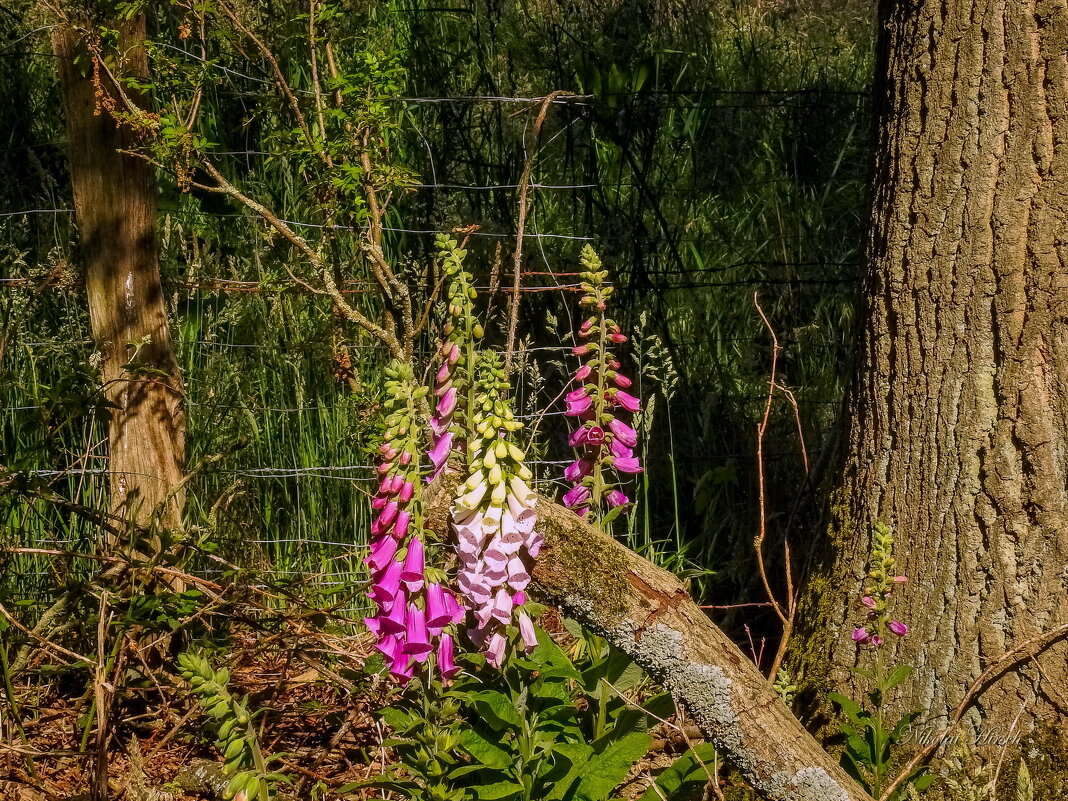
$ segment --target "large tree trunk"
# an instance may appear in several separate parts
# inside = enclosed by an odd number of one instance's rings
[[[539,528],[546,536],[532,577],[542,598],[554,604],[613,643],[668,689],[705,735],[764,798],[774,801],[870,801],[870,796],[851,779],[788,710],[764,676],[695,603],[674,575],[658,568],[558,504],[541,497],[537,507]],[[429,498],[428,526],[447,537],[452,494],[460,478],[456,472],[446,472],[435,484]]]
[[[79,250],[85,277],[92,334],[102,361],[105,396],[111,405],[109,425],[110,510],[139,529],[174,530],[180,526],[183,502],[184,422],[181,381],[169,330],[159,271],[155,231],[156,193],[153,168],[140,158],[121,152],[136,147],[136,137],[129,127],[119,125],[105,107],[117,94],[102,69],[93,74],[91,62],[77,32],[66,25],[53,29],[53,41],[63,92]],[[120,23],[116,62],[108,66],[122,76],[148,77],[144,16]],[[155,533],[145,545],[150,550],[160,544]]]
[[[848,634],[864,609],[858,604],[873,523],[884,520],[894,530],[899,570],[911,577],[893,608],[913,631],[888,645],[892,660],[916,666],[916,674],[901,692],[900,708],[923,710],[923,718],[937,729],[990,660],[1059,623],[1068,623],[1068,248],[1068,12],[1064,2],[1009,0],[884,0],[881,14],[883,45],[873,208],[865,324],[849,406],[844,475],[832,509],[833,568],[814,584],[805,608],[816,634],[801,645],[808,680],[853,686],[858,653]],[[1062,642],[1018,666],[983,690],[967,719],[971,732],[1001,741],[1062,720],[1068,705],[1068,651]]]

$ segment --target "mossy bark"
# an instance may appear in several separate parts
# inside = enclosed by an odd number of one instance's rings
[[[912,627],[909,636],[886,645],[886,660],[916,666],[915,676],[896,696],[899,710],[923,709],[923,721],[937,729],[989,661],[1068,618],[1068,189],[1068,7],[1049,0],[883,0],[872,228],[869,242],[865,324],[850,398],[844,467],[829,532],[831,558],[819,593],[810,586],[803,608],[809,633],[796,641],[806,681],[859,692],[858,678],[848,670],[864,660],[848,635],[865,610],[859,604],[873,524],[883,520],[894,529],[899,570],[910,577],[895,602],[894,613]],[[1060,642],[984,688],[967,719],[971,738],[994,731],[1022,735],[1043,724],[1063,723],[1068,705],[1068,646]]]
[[[539,529],[546,535],[532,578],[540,595],[612,642],[670,691],[702,731],[755,789],[773,801],[868,801],[870,797],[841,770],[835,758],[827,754],[784,705],[763,675],[699,608],[675,576],[643,559],[563,507],[540,497],[537,508]],[[447,471],[428,495],[428,525],[438,533],[447,533],[448,513],[457,476]]]

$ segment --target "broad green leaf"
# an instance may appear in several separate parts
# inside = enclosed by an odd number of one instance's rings
[[[828,693],[829,700],[838,705],[846,716],[858,726],[862,726],[861,717],[863,711],[857,703],[843,694],[835,692]]]
[[[640,709],[625,706],[616,710],[612,720],[611,729],[608,734],[606,742],[617,739],[625,733],[636,731],[646,731],[649,727],[649,717]]]
[[[644,680],[645,674],[643,670],[634,662],[630,662],[612,683],[615,689],[620,693],[624,693],[634,688]]]
[[[655,721],[668,718],[675,713],[675,706],[673,698],[669,692],[663,692],[645,701],[641,706],[650,716]]]
[[[477,796],[480,800],[484,799],[488,801],[511,798],[524,792],[524,786],[514,781],[504,781],[488,785],[481,785],[476,789]]]
[[[560,743],[553,750],[553,754],[556,759],[557,765],[549,775],[552,782],[551,788],[546,797],[546,801],[555,801],[566,797],[575,783],[584,772],[590,758],[594,753],[593,748],[581,741],[571,743]]]
[[[450,780],[453,780],[464,776],[473,773],[486,769],[486,766],[481,764],[470,764],[466,765],[461,765],[447,772]]]
[[[499,692],[490,690],[470,694],[470,698],[477,711],[490,726],[497,731],[509,726],[516,728],[521,728],[522,720],[511,699]]]
[[[603,801],[625,778],[632,765],[644,756],[653,740],[647,733],[633,732],[622,737],[611,744],[601,753],[596,755],[590,759],[576,792],[577,801]]]
[[[907,665],[899,665],[889,674],[883,687],[884,692],[892,689],[910,677],[914,670],[913,666]]]
[[[708,783],[708,769],[705,767],[715,761],[715,748],[710,744],[701,744],[683,754],[674,763],[659,774],[656,779],[656,788],[651,787],[640,797],[639,801],[661,801],[666,798],[670,801],[688,801],[699,796],[699,791]]]
[[[394,707],[386,707],[378,712],[387,725],[396,732],[400,732],[404,731],[419,720],[411,713]]]
[[[926,774],[910,779],[910,782],[919,792],[927,789],[933,784],[937,777],[935,774]]]
[[[514,761],[513,756],[506,750],[491,742],[481,734],[473,729],[466,729],[459,736],[459,747],[473,758],[479,761],[482,765],[498,769],[505,769],[511,766]]]

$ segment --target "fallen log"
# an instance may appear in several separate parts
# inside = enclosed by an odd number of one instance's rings
[[[602,636],[622,650],[675,697],[704,734],[757,791],[773,801],[871,801],[871,797],[829,755],[790,712],[758,669],[694,602],[676,576],[652,564],[558,504],[539,497],[537,512],[545,540],[532,578],[542,597]],[[427,495],[428,524],[434,531],[445,532],[456,475],[450,472],[442,476]]]

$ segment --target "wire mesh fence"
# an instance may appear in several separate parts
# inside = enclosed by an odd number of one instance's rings
[[[531,462],[541,489],[555,495],[566,454],[560,408],[546,405],[560,394],[568,378],[568,316],[575,302],[577,246],[594,242],[614,254],[622,317],[638,333],[632,358],[641,386],[665,401],[646,423],[646,473],[638,497],[659,508],[633,520],[627,533],[638,547],[666,541],[669,548],[684,549],[686,537],[704,536],[717,502],[696,498],[711,472],[752,460],[745,437],[724,437],[711,417],[726,410],[742,420],[767,399],[764,378],[755,372],[710,402],[707,377],[738,353],[766,350],[767,335],[758,325],[735,326],[738,299],[755,290],[778,292],[791,303],[811,285],[845,293],[857,278],[856,244],[844,241],[827,248],[825,232],[801,225],[775,242],[745,241],[737,224],[693,226],[694,203],[769,190],[803,205],[814,191],[856,193],[857,173],[832,173],[814,184],[795,174],[648,186],[649,176],[638,170],[615,181],[575,153],[595,154],[606,149],[599,97],[581,95],[554,99],[553,134],[541,143],[529,188],[533,201],[520,286],[525,310],[515,400],[521,418],[539,430]],[[161,259],[184,384],[190,466],[215,453],[226,457],[196,472],[187,513],[190,526],[217,536],[231,555],[282,580],[306,581],[328,589],[360,586],[369,523],[380,355],[373,344],[338,330],[328,305],[272,268],[261,221],[239,211],[199,208],[189,198],[163,198],[160,211]],[[5,313],[3,346],[6,375],[0,419],[7,468],[89,506],[105,503],[108,472],[106,434],[92,373],[93,345],[69,248],[74,235],[71,208],[0,208],[0,236],[13,244],[0,285]],[[451,220],[489,222],[464,234],[484,243],[475,270],[480,290],[501,307],[514,290],[492,270],[490,248],[516,246],[511,216],[520,187],[515,173],[487,182],[485,165],[446,164],[430,151],[402,207],[406,217],[382,226],[388,253],[407,264],[413,289],[431,295],[424,268],[432,238],[450,225],[420,225],[418,219],[443,220],[439,199],[449,197]],[[616,92],[615,100],[656,102],[657,113],[698,112],[731,117],[742,111],[780,117],[812,103],[811,92],[708,90],[691,92]],[[26,502],[5,505],[7,543],[91,549],[98,540],[85,522]],[[392,99],[429,117],[442,107],[495,105],[536,109],[543,97],[465,95]],[[797,398],[814,432],[833,412],[840,388],[811,380]],[[800,325],[781,340],[807,357],[840,359],[842,337],[811,337]],[[864,92],[826,91],[818,99],[824,112],[865,118],[868,100]],[[26,592],[46,592],[54,568],[36,556],[19,568]],[[270,151],[251,149],[215,152],[238,169],[256,170]],[[359,233],[360,226],[286,218],[282,222],[301,231]],[[379,289],[366,275],[344,279],[341,293],[370,298]],[[642,199],[651,194],[682,202],[672,223]],[[653,223],[630,229],[612,226],[610,216],[621,210]],[[339,379],[337,358],[357,353],[350,384]],[[796,460],[797,449],[789,445],[764,457],[771,462]],[[263,79],[211,65],[240,80],[264,83]],[[681,375],[678,387],[665,383],[664,366]],[[229,232],[246,253],[226,253]],[[62,149],[63,141],[47,141],[32,147]],[[491,210],[481,198],[501,198]]]

